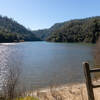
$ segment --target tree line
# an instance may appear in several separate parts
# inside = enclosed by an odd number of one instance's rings
[[[29,30],[15,21],[16,20],[10,19],[12,18],[4,17],[0,16],[0,42],[11,42],[26,41],[36,41],[41,40],[35,36],[32,31]]]
[[[94,17],[83,19],[78,19],[69,21],[64,23],[64,25],[58,29],[52,32],[50,36],[48,36],[47,41],[60,42],[85,42],[96,43],[96,41],[97,41],[100,34],[100,17],[98,16],[99,17]]]

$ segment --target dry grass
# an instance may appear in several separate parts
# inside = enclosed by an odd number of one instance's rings
[[[34,96],[39,98],[39,100],[88,100],[87,97],[87,93],[86,89],[85,84],[78,84],[74,85],[69,85],[57,87],[47,88],[49,89],[44,89],[33,92],[32,91],[27,93],[26,92],[27,96]],[[100,88],[96,89],[94,89],[95,96],[95,100],[100,100]]]

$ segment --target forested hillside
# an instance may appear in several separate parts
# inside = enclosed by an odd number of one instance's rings
[[[65,22],[63,23],[58,23],[54,24],[51,28],[47,29],[37,30],[32,32],[36,35],[36,36],[42,40],[46,40],[51,34],[52,32],[58,29],[62,26],[63,26]]]
[[[86,42],[95,43],[97,41],[100,34],[100,17],[94,17],[90,18],[76,20],[73,20],[66,22],[63,26],[51,33],[51,34],[47,39],[48,41],[59,42]]]
[[[92,17],[83,19],[79,19],[67,21],[66,22],[58,23],[54,24],[51,28],[42,30],[32,31],[31,31],[27,29],[26,28],[15,21],[14,20],[7,17],[4,17],[0,16],[0,42],[10,42],[27,41],[32,41],[45,40],[55,42],[86,42],[95,43],[98,38],[100,34],[100,19],[99,15],[98,17]]]
[[[32,32],[35,34],[40,38],[43,40],[45,40],[55,42],[86,42],[95,43],[98,38],[100,34],[100,18],[98,15],[97,17],[93,17],[82,19],[78,19],[67,21],[62,23],[58,23],[52,26],[51,28],[42,30],[34,31]]]
[[[26,29],[26,28],[15,21],[14,20],[7,17],[4,17],[0,16],[0,42],[11,42],[26,41],[34,41],[41,40],[35,36],[30,30]]]

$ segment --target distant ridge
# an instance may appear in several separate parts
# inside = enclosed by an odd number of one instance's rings
[[[95,43],[97,41],[100,34],[100,16],[95,16],[97,17],[92,17],[81,19],[77,19],[68,21],[61,23],[54,24],[51,28],[42,30],[33,31],[34,34],[37,34],[35,35],[43,40],[45,40],[55,42],[84,42]]]

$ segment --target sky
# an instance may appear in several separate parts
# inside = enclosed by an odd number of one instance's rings
[[[66,21],[73,19],[77,19],[89,17],[95,16],[99,16],[100,14],[100,0],[0,0],[0,14],[3,16],[9,16],[7,17],[12,18],[18,22],[23,25],[27,28],[31,29],[32,30],[42,29],[51,27],[53,24]]]

